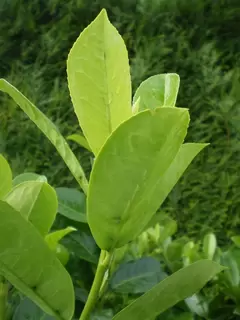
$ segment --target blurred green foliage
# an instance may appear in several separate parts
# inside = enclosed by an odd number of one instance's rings
[[[103,6],[107,9],[111,20],[124,38],[129,52],[134,92],[141,81],[154,74],[174,71],[180,75],[181,83],[177,106],[190,108],[191,120],[187,141],[210,142],[211,144],[194,162],[160,209],[178,220],[180,234],[188,233],[192,237],[199,237],[207,231],[215,231],[220,243],[225,241],[227,236],[231,235],[239,225],[240,197],[240,67],[239,63],[240,53],[239,25],[240,9],[238,0],[117,0],[44,0],[0,0],[0,77],[4,77],[16,86],[55,122],[65,136],[75,132],[78,127],[69,96],[66,79],[66,57],[73,43],[84,27],[95,17]],[[0,151],[7,155],[15,174],[25,171],[32,171],[47,175],[51,184],[57,186],[76,186],[64,164],[51,145],[10,99],[1,95],[0,99]],[[89,153],[70,142],[88,175],[92,166]]]

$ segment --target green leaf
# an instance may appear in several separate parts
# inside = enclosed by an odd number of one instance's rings
[[[66,188],[62,187],[60,188],[56,188],[56,190],[58,198],[58,212],[62,215],[72,220],[84,223],[87,223],[86,210],[86,196],[81,192],[75,189],[71,188]]]
[[[67,65],[68,82],[70,93],[75,111],[84,134],[94,154],[97,154],[108,137],[116,128],[122,122],[131,117],[131,83],[128,59],[128,54],[123,40],[113,25],[109,22],[106,11],[102,10],[95,20],[82,32],[74,44],[69,54]]]
[[[211,233],[204,235],[203,244],[203,251],[204,253],[206,258],[211,260],[212,259],[213,259],[217,246],[217,242],[215,234]]]
[[[75,178],[85,193],[87,193],[88,187],[88,182],[86,178],[83,170],[74,154],[70,148],[66,141],[60,133],[56,126],[33,104],[19,91],[13,86],[4,79],[0,79],[0,90],[7,93],[19,106],[35,124],[44,134],[51,142],[55,147],[68,167]]]
[[[227,281],[230,286],[236,287],[239,285],[240,281],[240,273],[238,267],[238,265],[231,252],[224,252],[221,257],[221,263],[222,265],[227,267],[228,269],[224,271],[223,276]]]
[[[0,154],[0,199],[4,197],[11,189],[12,187],[12,174],[11,169],[6,159]]]
[[[65,239],[63,239],[63,243],[68,249],[70,251],[77,257],[81,259],[92,263],[97,264],[99,256],[99,250],[91,234],[83,231],[78,231],[71,234]]]
[[[13,182],[13,186],[17,186],[19,184],[23,182],[30,181],[34,181],[47,182],[47,178],[43,175],[39,175],[35,173],[28,172],[19,175],[14,178]]]
[[[35,181],[28,181],[20,184],[13,188],[11,192],[3,199],[16,210],[20,212],[22,216],[30,221],[38,230],[44,237],[47,234],[51,227],[55,219],[57,211],[57,205],[58,207],[56,192],[50,185],[45,182]]]
[[[74,309],[74,292],[72,282],[70,276],[55,256],[47,246],[47,245],[35,228],[7,203],[0,201],[0,258],[0,273],[15,287],[29,298],[47,313],[55,317],[60,320],[69,320],[72,318]]]
[[[51,250],[55,250],[56,249],[58,244],[61,239],[70,233],[74,231],[76,231],[76,229],[72,227],[65,227],[67,228],[55,231],[52,232],[45,237],[45,240],[48,245],[48,246]]]
[[[240,247],[240,236],[232,236],[231,239],[238,248]]]
[[[95,161],[90,180],[90,185],[87,203],[87,216],[88,222],[94,237],[98,245],[102,249],[109,250],[122,246],[139,235],[159,207],[161,203],[162,180],[166,171],[176,155],[183,141],[186,134],[189,120],[189,115],[187,109],[169,108],[158,108],[153,111],[147,110],[136,115],[124,123],[116,130],[112,134],[103,147]]]
[[[67,137],[68,140],[71,140],[77,143],[82,147],[90,151],[91,153],[92,151],[87,141],[83,135],[79,134],[72,134]]]
[[[30,300],[27,298],[23,298],[25,299],[22,299],[15,312],[14,311],[13,319],[11,320],[30,320],[28,319],[35,320],[55,320],[55,317],[50,316],[45,313],[35,304]]]
[[[157,316],[169,308],[198,291],[214,276],[223,269],[221,266],[214,262],[209,260],[203,260],[196,262],[185,268],[181,269],[158,284],[149,291],[143,295],[113,317],[113,320],[145,320]]]
[[[144,293],[150,289],[155,285],[161,280],[163,280],[167,275],[162,271],[160,262],[153,258],[149,257],[145,257],[138,260],[125,263],[121,264],[118,269],[113,275],[110,281],[110,286],[112,290],[119,293],[128,294],[135,294]]]
[[[149,78],[141,83],[135,94],[133,100],[134,105],[140,97],[139,105],[138,109],[141,111],[147,109],[155,109],[156,107],[160,107],[164,106],[169,107],[174,107],[176,102],[178,91],[179,89],[180,79],[178,75],[173,73],[167,74],[160,74],[149,77]]]

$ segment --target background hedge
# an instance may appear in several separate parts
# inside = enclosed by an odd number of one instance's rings
[[[161,210],[168,212],[178,220],[180,233],[188,232],[189,236],[198,236],[210,229],[216,232],[221,241],[225,243],[230,234],[236,232],[239,225],[240,199],[240,86],[239,74],[240,42],[239,33],[240,9],[239,0],[111,0],[94,1],[86,0],[0,0],[0,77],[5,77],[16,86],[55,122],[64,135],[72,134],[79,127],[71,105],[66,80],[66,58],[73,43],[82,30],[98,13],[103,6],[107,9],[111,20],[124,38],[129,52],[134,90],[147,77],[154,74],[168,72],[177,72],[181,78],[181,85],[177,105],[181,107],[189,107],[191,116],[191,126],[187,140],[197,142],[210,142],[211,144],[194,162],[165,202]],[[64,164],[52,146],[7,96],[0,95],[0,152],[7,156],[16,174],[25,171],[35,171],[46,175],[51,183],[56,186],[77,186]],[[90,168],[89,154],[74,144],[71,145],[88,173]]]

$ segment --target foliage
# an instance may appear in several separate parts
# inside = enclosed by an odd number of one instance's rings
[[[65,60],[73,42],[77,38],[79,33],[93,18],[103,6],[107,8],[112,21],[123,36],[129,52],[134,92],[141,81],[152,75],[167,72],[177,72],[181,78],[181,87],[178,99],[178,107],[189,107],[191,114],[191,123],[188,135],[189,141],[211,142],[211,146],[197,158],[164,204],[166,211],[178,220],[180,233],[197,237],[210,229],[216,232],[220,242],[227,241],[226,233],[237,229],[239,221],[239,176],[235,174],[240,171],[239,162],[239,49],[239,0],[222,0],[218,1],[206,0],[150,0],[103,0],[89,1],[85,0],[49,1],[28,0],[24,1],[12,0],[5,0],[0,2],[0,15],[9,19],[1,19],[0,28],[0,54],[1,60],[0,75],[5,77],[17,87],[54,121],[65,137],[76,132],[78,127],[77,121],[72,113],[65,74]],[[15,104],[5,96],[1,96],[1,105],[0,152],[4,153],[10,161],[15,175],[24,171],[45,174],[52,185],[73,187],[77,186],[52,146],[34,127],[24,114],[17,110]],[[83,167],[88,178],[91,168],[91,154],[71,142],[72,147]]]
[[[101,250],[93,281],[80,316],[80,320],[87,320],[98,310],[105,311],[99,303],[104,296],[110,279],[111,266],[116,250],[135,240],[155,217],[155,213],[168,193],[194,158],[206,145],[195,143],[184,145],[189,123],[189,110],[182,108],[176,108],[175,104],[178,88],[174,82],[169,84],[166,75],[166,85],[158,87],[164,99],[164,105],[157,105],[143,111],[136,109],[132,112],[131,97],[131,82],[124,82],[123,76],[130,80],[130,75],[126,49],[123,40],[109,20],[105,10],[102,10],[92,23],[83,31],[71,50],[67,62],[68,82],[75,112],[83,129],[83,133],[96,158],[94,162],[89,182],[81,165],[63,137],[52,121],[34,105],[19,91],[6,80],[0,79],[0,90],[8,94],[51,142],[61,156],[86,197],[86,213],[87,221],[81,221],[74,216],[73,224],[83,223],[83,229],[90,229],[92,236]],[[7,170],[0,170],[2,180],[7,189],[0,202],[0,283],[1,287],[0,304],[1,320],[9,318],[7,305],[8,289],[8,282],[22,294],[31,300],[47,314],[59,320],[69,320],[79,315],[74,310],[75,299],[74,284],[78,276],[71,278],[64,266],[68,263],[70,256],[68,249],[58,242],[68,234],[76,232],[79,228],[69,227],[49,232],[58,211],[69,218],[69,200],[73,196],[70,190],[65,189],[64,200],[68,207],[66,211],[58,206],[57,199],[63,199],[40,175],[28,174],[15,178],[15,185],[12,189],[12,173],[5,159],[1,157],[3,165]],[[119,312],[115,312],[113,319],[153,319],[174,305],[198,291],[211,279],[223,270],[222,265],[210,260],[216,247],[208,244],[211,238],[206,240],[204,248],[208,257],[188,264],[165,278]],[[152,102],[152,96],[139,89],[139,102],[145,96],[145,109],[148,99]],[[119,62],[116,55],[115,44],[118,51],[125,54],[120,71],[117,66]],[[120,112],[118,99],[124,102],[123,114]],[[75,210],[83,216],[83,207],[81,203]],[[83,82],[90,80],[87,90],[82,90]],[[38,308],[33,308],[34,317],[38,312]],[[19,313],[20,303],[14,314]],[[90,37],[86,43],[86,34]],[[96,93],[94,100],[92,92]],[[114,46],[110,45],[114,39]],[[153,83],[155,91],[157,85]],[[235,274],[234,281],[238,281]],[[150,86],[149,90],[154,94]]]

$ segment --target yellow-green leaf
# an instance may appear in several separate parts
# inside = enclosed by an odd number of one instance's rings
[[[178,75],[174,73],[167,74],[160,74],[152,76],[147,79],[141,83],[134,96],[133,102],[136,103],[139,98],[140,98],[138,110],[152,109],[164,106],[169,107],[173,107],[175,106],[180,83],[180,79]]]
[[[96,241],[101,249],[109,250],[115,247],[120,247],[127,243],[139,235],[158,208],[160,203],[159,198],[159,191],[161,190],[162,178],[168,168],[175,157],[185,137],[189,121],[189,115],[187,109],[169,108],[158,108],[153,111],[148,110],[140,113],[128,120],[116,129],[107,141],[96,159],[90,179],[89,195],[87,201],[87,217],[91,230]]]
[[[110,23],[105,10],[102,10],[95,20],[82,32],[74,44],[69,54],[67,65],[68,82],[70,93],[75,111],[84,134],[94,154],[97,154],[108,137],[115,128],[122,122],[131,117],[131,84],[127,50],[123,40],[114,26]]]
[[[10,167],[6,159],[0,154],[0,199],[4,197],[11,189],[12,187],[12,172]]]
[[[14,286],[25,295],[33,301],[47,313],[55,317],[59,320],[71,320],[74,312],[74,291],[72,282],[69,275],[55,255],[48,247],[41,235],[37,232],[33,225],[21,216],[18,212],[5,202],[0,201],[0,273]]]
[[[47,234],[51,227],[55,219],[57,211],[58,205],[56,192],[50,185],[45,182],[37,181],[28,181],[19,184],[11,190],[11,191],[4,199],[7,203],[11,205],[15,210],[19,211],[21,215],[32,223],[44,237]]]
[[[32,103],[19,91],[12,85],[4,79],[0,79],[0,90],[8,94],[19,106],[35,124],[44,134],[51,142],[55,147],[68,167],[75,178],[85,193],[87,193],[88,187],[88,182],[86,178],[83,170],[74,154],[65,140],[57,128],[52,122],[49,118],[48,118]]]

